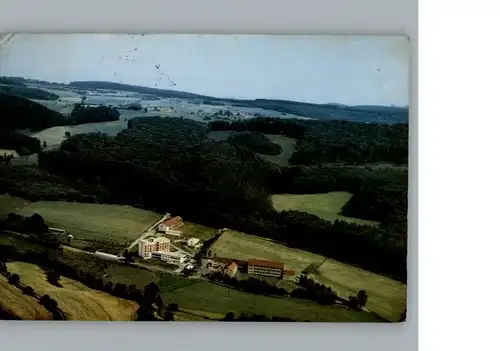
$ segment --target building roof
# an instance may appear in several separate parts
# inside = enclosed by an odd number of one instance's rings
[[[174,225],[178,225],[176,224],[182,223],[182,218],[180,216],[176,216],[176,217],[165,219],[167,220],[163,221],[163,225],[169,226]]]
[[[230,271],[233,271],[237,269],[238,267],[238,265],[234,262],[232,262],[228,267],[227,269]]]
[[[255,259],[249,259],[248,262],[249,265],[272,268],[284,269],[284,263],[272,261],[263,260]]]
[[[163,237],[149,237],[151,238],[142,239],[141,242],[146,243],[153,243],[160,242],[158,243],[166,242],[170,242],[170,239]]]
[[[297,273],[293,270],[285,269],[283,272],[284,275],[294,275]]]
[[[155,251],[151,253],[154,254],[158,254],[170,256],[175,257],[185,257],[186,255],[177,251],[178,252],[169,252],[159,251]]]

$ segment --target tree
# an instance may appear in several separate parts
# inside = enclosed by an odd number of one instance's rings
[[[172,312],[168,310],[166,311],[165,312],[163,316],[163,320],[166,321],[174,321],[174,316],[173,312]]]
[[[357,295],[358,306],[363,307],[366,305],[368,298],[368,296],[365,290],[360,290]]]
[[[50,303],[50,299],[49,295],[44,295],[40,298],[39,302],[41,305],[46,306]]]
[[[51,270],[47,272],[47,278],[48,282],[55,286],[61,287],[59,286],[61,286],[59,282],[61,275],[60,277],[60,273],[54,270]]]
[[[29,286],[25,286],[22,290],[24,294],[29,296],[33,296],[34,293],[34,289],[33,288]]]
[[[235,317],[233,312],[228,312],[230,313],[227,313],[223,319],[223,321],[234,321]]]
[[[125,263],[130,263],[134,261],[133,258],[132,253],[129,252],[128,249],[125,249],[124,252],[123,257],[124,255]]]
[[[4,272],[3,273],[7,272],[7,267],[5,262],[4,261],[0,261],[0,272]]]
[[[112,293],[113,289],[113,282],[109,281],[105,284],[104,285],[103,290],[108,293]]]
[[[13,274],[9,277],[8,282],[13,285],[17,285],[20,281],[20,278],[18,274]]]
[[[169,305],[168,303],[167,309],[171,311],[178,311],[179,307],[176,303],[170,303]]]
[[[144,299],[148,300],[152,304],[155,300],[160,291],[158,286],[156,283],[152,282],[145,286],[143,293]]]
[[[162,299],[160,295],[157,295],[156,299],[155,297],[155,304],[157,308],[157,313],[160,317],[162,315],[164,311],[164,307],[165,307]]]

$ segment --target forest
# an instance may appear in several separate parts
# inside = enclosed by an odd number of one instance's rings
[[[373,168],[370,162],[404,163],[408,148],[408,125],[384,125],[334,121],[285,120],[261,117],[246,121],[202,123],[180,118],[141,117],[128,120],[128,128],[114,137],[99,133],[74,135],[63,141],[59,150],[39,152],[39,166],[16,167],[0,164],[0,191],[32,200],[42,199],[125,204],[160,212],[179,213],[187,220],[216,228],[228,228],[277,240],[293,247],[301,248],[401,280],[406,281],[407,207],[407,169],[403,167]],[[297,211],[276,212],[270,198],[273,193],[320,193],[338,190],[351,192],[353,196],[343,209],[343,215],[382,222],[380,227],[363,226],[337,221],[333,223],[313,215]],[[207,135],[211,130],[236,130],[250,133],[279,134],[297,139],[296,162],[287,167],[269,163],[251,149],[233,142],[208,140]],[[27,100],[11,96],[5,97],[0,94],[0,109],[4,114],[8,132],[23,129],[39,130],[56,125],[71,124],[70,119]],[[311,135],[322,135],[317,141]]]
[[[15,84],[14,85],[4,86],[0,85],[0,92],[1,92],[16,96],[30,99],[45,100],[55,100],[59,99],[59,96],[44,90],[35,88],[31,88]]]
[[[26,155],[40,152],[41,148],[40,141],[27,135],[32,132],[37,132],[50,127],[119,120],[120,113],[114,108],[110,108],[106,106],[88,107],[77,104],[69,117],[67,117],[40,104],[31,101],[25,98],[0,92],[0,114],[2,117],[2,129],[0,132],[0,148],[16,150],[21,155]]]
[[[261,154],[272,155],[279,155],[282,151],[281,146],[272,142],[268,137],[258,132],[246,132],[232,135],[225,141],[231,144],[248,148],[256,152]]]
[[[406,277],[406,225],[395,226],[406,221],[405,174],[384,172],[362,168],[297,166],[285,168],[266,162],[251,150],[225,142],[207,141],[208,125],[188,120],[144,117],[130,120],[128,129],[113,137],[97,133],[72,136],[63,142],[60,150],[40,153],[39,160],[42,170],[11,170],[6,166],[0,169],[0,191],[13,186],[18,196],[53,198],[57,196],[70,200],[128,204],[161,212],[181,213],[185,219],[217,228],[225,227],[278,240],[294,247],[302,248],[374,271],[390,275],[404,281]],[[351,191],[355,194],[345,208],[361,219],[368,217],[382,222],[380,228],[338,222],[332,223],[309,214],[296,211],[276,212],[271,204],[270,194],[281,192],[293,192],[298,190],[310,193],[337,190]],[[43,182],[44,187],[31,186],[28,195],[21,181],[8,180],[12,173],[33,173],[14,176],[23,179],[36,178]],[[54,193],[44,189],[52,184],[56,186]],[[371,201],[368,206],[363,199]]]
[[[295,152],[289,162],[296,165],[304,165],[334,163],[360,164],[382,162],[400,164],[408,164],[408,124],[371,124],[342,121],[311,121],[287,119],[281,120],[274,118],[259,117],[251,120],[229,122],[221,121],[215,121],[209,124],[212,130],[254,131],[269,134],[279,134],[298,139]]]
[[[89,123],[94,123],[111,121],[115,121],[119,120],[120,112],[115,108],[104,106],[97,106],[95,107],[85,106],[81,104],[76,104],[73,109],[71,114],[67,121],[68,125],[70,124],[75,125]]]
[[[40,104],[36,103],[24,98],[0,92],[0,114],[2,117],[2,131],[27,130],[35,132],[51,127],[65,125],[67,122],[65,117],[61,114],[55,111],[51,110]]]

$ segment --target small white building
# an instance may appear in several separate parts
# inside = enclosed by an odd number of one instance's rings
[[[150,256],[154,259],[158,259],[166,262],[170,264],[179,265],[185,262],[186,258],[186,255],[178,252],[152,252]]]
[[[188,239],[187,244],[188,247],[195,247],[200,243],[200,239],[196,238],[193,237],[193,238]]]

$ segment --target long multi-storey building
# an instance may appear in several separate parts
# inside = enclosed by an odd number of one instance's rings
[[[180,264],[184,263],[186,259],[186,255],[178,252],[152,252],[151,255],[152,258],[164,261],[170,264],[180,265]]]
[[[155,238],[149,238],[143,239],[139,241],[139,248],[138,252],[141,257],[148,259],[152,257],[153,252],[170,252],[170,239],[163,237],[157,237]]]
[[[284,263],[271,261],[262,260],[254,259],[249,259],[248,262],[248,274],[253,275],[259,275],[273,277],[278,277],[278,278],[282,277],[285,266]]]

